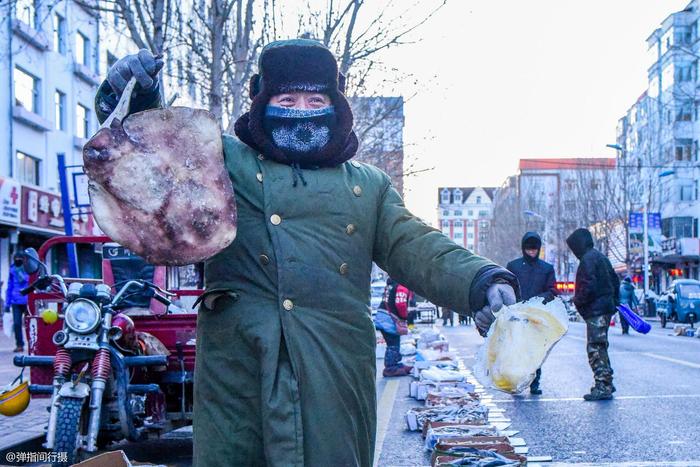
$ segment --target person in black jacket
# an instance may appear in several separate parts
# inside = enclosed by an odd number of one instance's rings
[[[608,258],[594,248],[592,234],[586,229],[581,228],[574,231],[566,240],[568,246],[580,261],[576,276],[574,303],[579,313],[585,321],[587,326],[587,351],[590,365],[594,374],[595,384],[591,389],[590,393],[585,395],[584,399],[588,401],[611,399],[615,389],[613,385],[613,371],[610,364],[608,353],[608,330],[611,318],[614,313],[619,302],[619,295],[620,283]]]
[[[540,236],[535,232],[526,232],[522,239],[521,244],[523,256],[507,263],[506,268],[515,275],[518,280],[520,286],[521,300],[528,300],[533,297],[542,297],[547,302],[553,300],[557,293],[556,286],[555,272],[553,266],[539,258],[542,242]],[[530,393],[534,395],[542,394],[540,387],[541,369],[537,369],[535,378],[530,385]]]

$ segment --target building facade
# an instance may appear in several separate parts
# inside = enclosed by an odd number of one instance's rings
[[[136,48],[119,30],[114,18],[100,17],[97,12],[70,0],[51,2],[20,0],[12,2],[4,2],[0,5],[2,29],[0,36],[0,50],[4,57],[0,66],[0,134],[5,135],[0,152],[0,279],[6,281],[10,256],[16,251],[28,247],[38,248],[48,237],[64,233],[65,229],[62,208],[58,158],[63,155],[67,167],[67,189],[73,199],[73,174],[81,172],[83,145],[98,128],[93,106],[95,93],[109,66],[120,56]],[[91,235],[101,233],[87,208],[73,207],[73,227],[76,235]],[[65,263],[65,254],[58,253],[51,258],[55,266]],[[84,273],[91,266],[88,262],[82,265]]]
[[[681,272],[681,277],[699,279],[700,242],[698,232],[698,218],[700,218],[698,148],[700,137],[700,110],[699,75],[700,43],[698,39],[698,22],[700,18],[700,2],[693,0],[681,11],[672,14],[662,21],[646,40],[648,51],[648,87],[618,122],[617,141],[620,151],[619,168],[630,182],[628,204],[629,211],[641,211],[645,204],[650,212],[659,212],[661,216],[661,246],[652,250],[651,273],[655,288],[662,289]]]
[[[492,214],[492,207],[495,188],[487,187],[439,187],[438,192],[438,225],[442,232],[456,243],[478,254],[486,254],[485,245],[491,224]]]

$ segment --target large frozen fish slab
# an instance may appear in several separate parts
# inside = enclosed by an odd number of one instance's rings
[[[89,178],[89,193],[95,219],[102,230],[111,238],[154,264],[177,265],[191,264],[209,258],[229,245],[235,239],[237,217],[232,184],[224,164],[221,133],[218,124],[208,111],[181,107],[170,108],[149,110],[130,115],[122,122],[116,117],[93,136],[83,149],[84,166]]]
[[[568,317],[563,303],[558,298],[544,306],[542,298],[534,298],[526,302],[505,307],[499,312],[477,357],[475,368],[475,375],[483,384],[508,393],[518,393],[528,387],[534,378],[536,370],[541,367],[551,349],[565,334],[568,328]]]

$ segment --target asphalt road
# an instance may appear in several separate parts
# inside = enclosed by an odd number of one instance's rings
[[[493,401],[506,410],[506,416],[512,419],[512,429],[518,429],[530,448],[529,455],[550,455],[556,463],[566,464],[676,466],[700,465],[700,450],[696,441],[700,423],[700,339],[673,336],[670,329],[662,330],[656,322],[649,335],[633,334],[622,336],[619,328],[610,328],[610,352],[617,390],[613,401],[586,402],[581,399],[593,383],[585,351],[585,325],[572,322],[568,334],[556,346],[543,366],[542,387],[544,394],[538,397],[527,395],[516,397],[496,392]],[[416,403],[407,397],[407,380],[396,383],[379,380],[378,388],[380,400],[387,390],[398,384],[395,401],[379,453],[379,465],[427,465],[428,456],[421,452],[420,436],[405,432],[402,416],[407,407]],[[472,327],[444,328],[444,333],[470,366],[481,340]],[[380,430],[382,417],[389,409],[380,403]],[[384,404],[389,404],[388,396],[384,396]]]

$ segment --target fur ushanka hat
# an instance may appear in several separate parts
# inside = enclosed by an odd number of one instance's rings
[[[268,157],[282,163],[294,163],[267,136],[263,130],[263,119],[266,107],[271,97],[278,94],[297,91],[316,92],[327,94],[332,101],[337,119],[337,125],[329,142],[312,160],[304,161],[301,167],[327,167],[339,165],[353,157],[358,149],[358,139],[352,130],[353,118],[350,106],[344,94],[345,78],[339,71],[335,57],[325,46],[315,40],[303,39],[294,39],[272,42],[263,48],[259,61],[259,73],[252,76],[250,83],[250,96],[252,100],[250,111],[241,116],[235,123],[235,133],[244,143]]]

